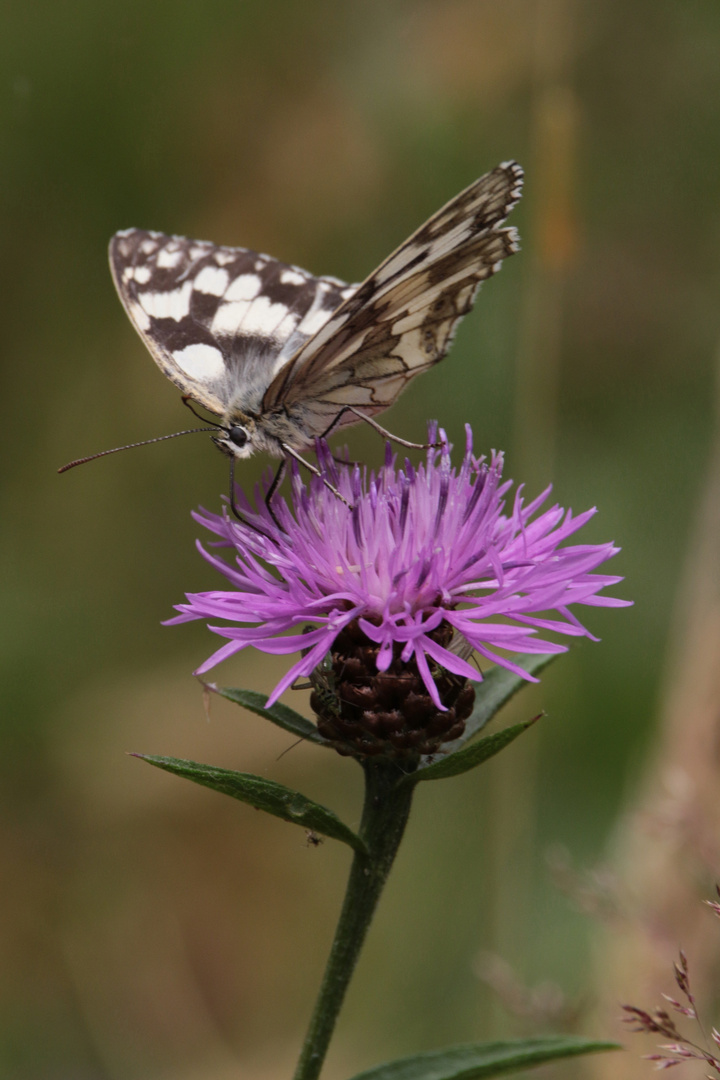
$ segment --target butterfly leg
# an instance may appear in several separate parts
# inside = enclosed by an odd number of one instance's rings
[[[333,429],[337,424],[348,407],[344,407],[337,415],[328,427],[319,438],[322,440],[326,440],[332,432]],[[353,467],[362,463],[349,460],[347,457],[342,458],[333,453],[332,458],[337,464],[349,467]]]
[[[406,438],[402,438],[398,435],[393,435],[392,431],[381,427],[377,420],[373,420],[371,416],[368,415],[352,405],[345,405],[335,422],[342,416],[342,413],[351,413],[360,420],[364,420],[381,435],[385,438],[389,438],[391,443],[396,443],[400,446],[406,446],[413,450],[429,450],[442,444],[439,443],[410,443]]]
[[[408,448],[425,450],[442,445],[438,443],[427,444],[429,443],[420,444],[415,442],[409,441],[397,436],[385,429],[370,416],[352,406],[344,406],[321,438],[326,438],[338,423],[345,412],[349,412],[367,423],[372,427],[382,436],[390,441]]]
[[[280,485],[286,472],[287,462],[285,458],[282,458],[265,497],[265,504],[269,514],[280,531],[284,533],[285,531],[279,522],[272,508],[272,499]]]
[[[340,457],[336,454],[332,454],[332,460],[339,465],[351,468],[357,467],[361,467],[362,463],[357,461],[351,460],[346,457]]]
[[[333,430],[340,421],[347,410],[351,407],[345,406],[339,411],[325,431],[321,434],[320,439],[325,440],[330,436]]]
[[[235,481],[234,474],[235,458],[230,458],[230,495],[229,499],[231,511],[236,519],[242,524],[253,531],[272,541],[273,539],[270,535],[247,519],[247,517],[239,510],[235,501]],[[284,531],[277,520],[269,504],[268,509],[274,522],[281,531]],[[274,480],[270,495],[273,492],[276,485]]]
[[[238,508],[235,499],[235,459],[230,457],[229,477],[230,475],[229,498],[231,510],[236,519],[242,524],[247,526],[253,528]]]
[[[288,444],[282,443],[282,447],[285,454],[292,457],[305,467],[314,475],[321,479],[327,488],[346,505],[352,509],[351,505],[338,489],[331,484],[323,473],[315,466],[304,458],[291,447]],[[272,514],[270,507],[268,508]]]
[[[222,430],[222,425],[212,420],[209,420],[198,413],[191,403],[192,400],[189,395],[183,394],[181,397],[182,402],[191,412],[194,416],[202,422],[212,424],[214,428]]]
[[[406,440],[394,435],[385,429],[372,418],[351,406],[345,406],[339,412],[322,435],[323,440],[327,439],[346,412],[350,412],[370,425],[380,434],[392,442],[411,448],[425,450],[438,447],[439,443],[425,444],[420,444]],[[333,454],[333,459],[340,464],[351,464]]]

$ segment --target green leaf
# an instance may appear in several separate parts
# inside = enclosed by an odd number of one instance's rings
[[[276,782],[252,775],[182,759],[140,754],[133,754],[155,766],[230,796],[273,815],[345,843],[362,853],[367,854],[367,849],[363,841],[330,810],[314,802],[303,795]]]
[[[301,738],[326,746],[327,742],[320,736],[314,724],[290,708],[282,704],[276,703],[270,709],[266,709],[267,696],[251,690],[219,687],[211,683],[203,683],[209,690],[225,698],[274,723],[284,729]]]
[[[621,1049],[618,1044],[568,1036],[548,1036],[522,1040],[462,1045],[395,1060],[375,1067],[356,1075],[352,1080],[473,1080],[498,1076],[537,1066],[546,1062],[596,1052]]]
[[[488,760],[512,742],[539,719],[542,713],[529,720],[519,723],[486,737],[408,775],[401,780],[400,784],[413,783],[421,781],[442,779],[457,775],[474,768]]]
[[[499,665],[489,671],[480,682],[475,682],[476,698],[473,710],[467,721],[463,735],[452,742],[445,744],[444,751],[451,753],[460,748],[482,729],[507,702],[513,696],[521,689],[532,684],[522,677]],[[518,654],[511,658],[513,663],[535,676],[560,654],[551,653],[534,655]]]

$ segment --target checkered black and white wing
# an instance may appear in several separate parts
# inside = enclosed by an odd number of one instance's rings
[[[410,379],[444,358],[459,320],[471,309],[480,284],[500,269],[503,259],[519,249],[516,230],[501,227],[507,215],[520,198],[523,174],[520,166],[512,161],[498,166],[451,200],[379,266],[341,305],[274,378],[263,399],[262,412],[266,415],[281,409],[312,437],[325,431],[344,406],[351,405],[372,416],[393,404]],[[356,417],[348,413],[337,425],[356,423]]]
[[[258,413],[264,393],[278,372],[319,329],[352,292],[352,288],[333,278],[316,278],[305,271],[256,252],[137,229],[116,233],[110,244],[110,264],[115,285],[127,313],[161,370],[186,394],[208,410],[228,420],[236,410]]]

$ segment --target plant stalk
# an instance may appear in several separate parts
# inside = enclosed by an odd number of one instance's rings
[[[397,785],[402,775],[394,763],[375,759],[364,763],[366,786],[362,819],[359,833],[367,846],[369,854],[355,853],[342,908],[324,976],[293,1080],[316,1080],[320,1073],[341,1007],[379,898],[390,871],[408,820],[414,784]]]

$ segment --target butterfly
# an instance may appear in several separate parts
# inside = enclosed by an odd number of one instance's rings
[[[138,229],[119,231],[110,242],[110,264],[115,286],[128,315],[162,372],[190,399],[218,418],[214,442],[232,458],[246,458],[259,449],[279,458],[297,457],[318,438],[365,418],[375,425],[373,417],[393,404],[412,378],[444,358],[459,320],[471,309],[480,284],[501,268],[502,260],[519,249],[516,230],[502,225],[521,194],[523,169],[508,161],[480,178],[440,209],[360,284],[348,285],[332,277],[315,277],[306,271],[257,252]]]

